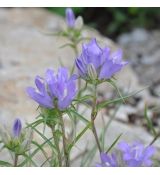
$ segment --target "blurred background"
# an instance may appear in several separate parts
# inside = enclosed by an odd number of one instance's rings
[[[160,8],[149,8],[137,7],[119,8],[113,7],[107,8],[109,7],[99,8],[81,7],[77,8],[73,8],[74,12],[75,12],[76,16],[82,16],[84,20],[84,23],[99,30],[102,34],[116,41],[117,38],[120,34],[132,31],[135,28],[144,28],[148,30],[159,29],[160,25]],[[65,8],[60,8],[48,7],[50,8],[46,8],[51,12],[56,13],[62,16],[65,16]]]

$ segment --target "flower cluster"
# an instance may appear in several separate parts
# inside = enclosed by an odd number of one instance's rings
[[[109,48],[108,47],[102,48],[98,45],[96,39],[92,39],[89,44],[83,44],[82,47],[82,52],[80,56],[76,59],[76,65],[80,76],[84,79],[90,81],[102,80],[106,80],[111,78],[114,74],[122,69],[128,62],[122,60],[122,50],[119,50],[113,53],[111,53]]]
[[[153,146],[149,146],[145,147],[143,144],[139,143],[134,143],[129,145],[129,144],[125,142],[121,142],[118,146],[118,150],[119,154],[118,153],[116,157],[116,154],[112,153],[113,154],[109,155],[105,153],[101,153],[101,163],[96,165],[99,167],[117,167],[121,166],[132,167],[149,166],[152,166],[153,163],[151,159],[154,153],[155,153],[155,149]]]
[[[58,108],[59,110],[63,110],[69,107],[69,106],[76,95],[76,86],[75,81],[77,77],[76,75],[71,75],[73,76],[69,77],[69,73],[67,69],[62,67],[58,69],[58,71],[57,75],[55,75],[53,70],[49,69],[46,72],[45,77],[44,79],[38,76],[35,78],[35,82],[37,89],[36,89],[32,87],[28,87],[27,90],[28,95],[42,107],[51,109],[54,108]]]

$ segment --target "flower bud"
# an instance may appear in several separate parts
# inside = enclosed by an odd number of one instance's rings
[[[83,25],[83,18],[80,16],[79,15],[75,22],[75,29],[80,30],[82,29]]]
[[[87,67],[89,77],[93,80],[97,78],[97,73],[95,68],[93,64],[89,64]]]
[[[12,132],[14,137],[19,137],[21,133],[22,127],[22,125],[20,119],[16,119],[14,122]]]
[[[71,8],[67,8],[66,11],[66,22],[69,28],[73,28],[75,25],[75,16],[73,10]]]

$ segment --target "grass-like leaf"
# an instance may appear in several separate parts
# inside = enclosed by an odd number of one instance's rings
[[[147,105],[145,104],[144,112],[144,116],[146,120],[148,128],[149,128],[154,136],[155,138],[157,135],[157,134],[155,130],[151,120],[149,118],[147,112]]]
[[[91,123],[89,123],[76,137],[70,145],[69,144],[68,151],[70,152],[72,148],[75,144],[84,134],[87,130],[91,128]]]
[[[51,140],[46,137],[39,131],[35,128],[32,127],[32,128],[36,133],[42,137],[42,139],[44,139],[49,146],[53,149],[53,148],[56,149],[52,142],[50,141]]]
[[[18,166],[24,166],[31,158],[32,160],[32,156],[33,157],[41,150],[42,150],[43,147],[46,143],[47,145],[48,140],[52,140],[52,138],[51,138],[47,140],[38,146],[38,148],[37,148],[29,155],[30,159],[29,160],[26,156],[26,159]],[[48,158],[47,157],[47,159],[48,159]]]
[[[74,110],[73,109],[69,109],[69,112],[74,113],[72,114],[76,116],[74,117],[77,117],[86,124],[90,123],[89,122],[88,120]],[[68,113],[68,112],[67,111],[67,113]]]
[[[124,96],[121,98],[119,98],[112,100],[103,101],[103,102],[98,104],[97,107],[98,111],[99,110],[103,108],[109,106],[107,105],[118,103],[122,101],[122,99],[123,97],[123,100],[128,99],[128,98],[133,96],[139,93],[145,89],[147,88],[144,88],[140,90],[129,94],[129,95]]]
[[[27,123],[27,128],[31,127],[35,127],[39,125],[44,122],[44,119],[38,119],[40,120],[36,120],[35,122],[28,124]]]
[[[93,149],[89,149],[91,150],[87,153],[86,153],[84,157],[81,161],[81,166],[80,164],[81,167],[88,166],[86,167],[90,166],[91,162],[95,156],[97,148],[97,145],[95,145],[91,148]]]
[[[5,161],[0,160],[0,166],[3,167],[9,167],[14,166],[10,163]]]
[[[44,151],[42,143],[41,145],[34,141],[32,141],[32,144],[38,147],[39,149],[39,151],[40,149],[47,160],[48,158],[47,153]]]
[[[120,134],[111,145],[107,150],[106,153],[108,153],[116,144],[122,135],[123,134]]]
[[[24,161],[20,164],[17,166],[22,167],[28,162],[32,163],[33,166],[37,167],[38,165],[33,161],[31,156],[26,154],[23,154],[23,157],[25,157],[25,161]]]

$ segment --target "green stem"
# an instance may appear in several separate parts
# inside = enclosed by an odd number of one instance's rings
[[[14,164],[14,167],[17,167],[18,161],[18,156],[15,152]]]
[[[99,141],[95,125],[95,120],[97,115],[97,111],[96,107],[97,103],[97,92],[96,94],[97,89],[97,85],[95,85],[94,88],[94,92],[93,103],[92,108],[91,117],[92,131],[95,138],[96,143],[100,154],[102,151]]]
[[[60,150],[59,145],[59,143],[57,137],[55,133],[55,127],[53,127],[55,126],[51,127],[52,132],[54,141],[58,155],[58,158],[59,166],[62,167],[62,159]]]
[[[73,47],[72,47],[75,54],[75,57],[79,56],[78,55],[78,50],[76,41],[72,41],[73,45]],[[74,62],[72,67],[71,70],[71,74],[73,74],[75,69],[75,62]]]
[[[73,48],[75,55],[76,58],[78,55],[78,48],[76,40],[71,40],[74,46]],[[76,127],[72,130],[70,135],[71,135],[72,138],[74,133],[74,129],[75,129],[76,132],[78,121],[76,117],[74,119],[74,126]],[[78,89],[80,89],[81,84],[81,80],[79,77],[78,82]],[[71,74],[73,74],[75,69],[75,64],[74,62],[72,69],[71,70]],[[76,109],[78,113],[79,108],[79,104],[77,104]]]
[[[61,122],[62,135],[63,143],[64,154],[65,162],[65,166],[68,167],[70,166],[69,158],[69,154],[67,148],[67,144],[65,134],[65,128],[63,118],[64,117],[60,116]]]

